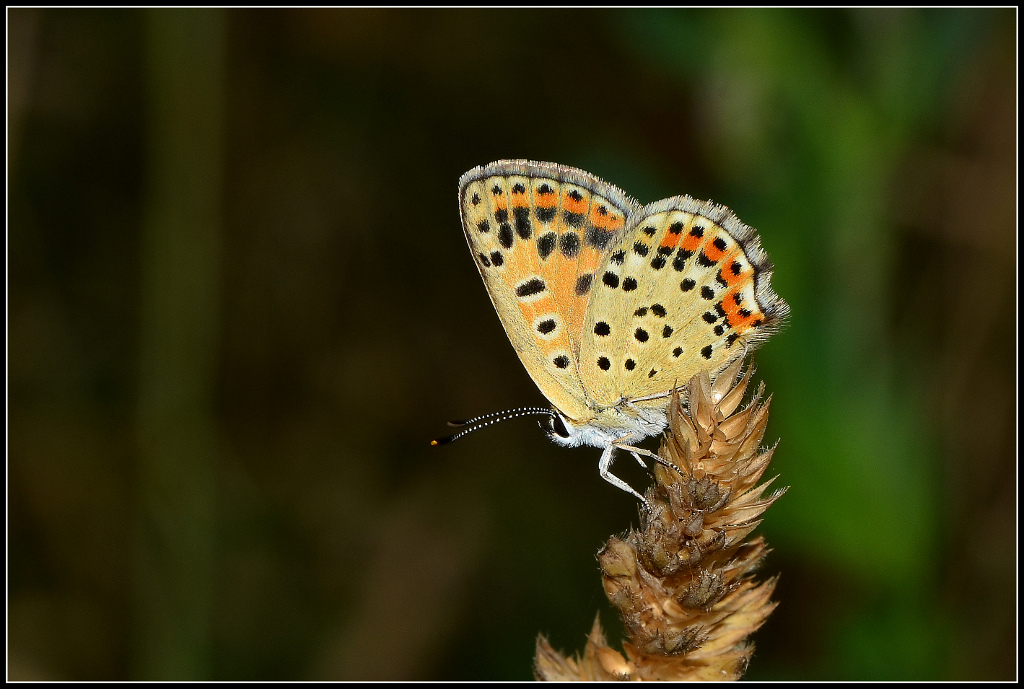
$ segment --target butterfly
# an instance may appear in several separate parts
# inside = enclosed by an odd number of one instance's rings
[[[505,159],[466,172],[459,181],[459,203],[464,234],[494,307],[521,362],[553,408],[527,407],[450,424],[467,428],[433,444],[453,440],[473,430],[517,415],[542,414],[549,437],[561,446],[592,446],[604,449],[599,461],[600,477],[645,502],[643,496],[610,472],[616,448],[627,451],[644,467],[640,454],[664,461],[633,444],[665,430],[670,397],[695,374],[706,369],[713,377],[778,331],[790,308],[769,286],[772,267],[754,229],[741,222],[727,207],[682,195],[643,206],[616,187],[583,170],[550,163]]]

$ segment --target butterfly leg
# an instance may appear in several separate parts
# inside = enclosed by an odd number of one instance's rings
[[[686,475],[682,470],[671,462],[656,454],[642,448],[622,444],[618,444],[614,446],[630,452],[640,461],[638,453],[651,458],[666,467],[672,469],[682,475]],[[646,464],[641,463],[646,469]]]
[[[610,473],[610,468],[613,461],[613,453],[616,445],[610,444],[605,447],[599,462],[599,473],[601,477],[613,485],[633,495],[641,501],[649,509],[649,505],[644,497],[636,491],[624,481]]]
[[[631,450],[630,453],[636,460],[644,469],[649,469],[648,465],[641,458],[637,452]]]

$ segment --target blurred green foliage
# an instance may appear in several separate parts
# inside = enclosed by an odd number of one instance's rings
[[[438,451],[426,446],[448,419],[543,401],[508,344],[464,246],[454,194],[462,172],[500,158],[532,158],[583,167],[647,202],[682,192],[726,204],[757,229],[776,267],[772,285],[792,306],[791,324],[757,353],[758,376],[774,396],[768,437],[781,439],[772,465],[790,491],[768,512],[761,528],[773,549],[763,576],[781,572],[777,610],[758,634],[749,679],[1011,679],[1015,676],[1016,16],[1015,10],[50,10],[8,9],[8,643],[10,679],[529,679],[534,639],[542,631],[559,648],[578,651],[597,611],[614,639],[622,633],[601,592],[594,554],[606,538],[636,522],[635,502],[597,477],[595,450],[557,450],[530,423],[505,425]],[[625,479],[643,486],[640,470],[622,466]]]

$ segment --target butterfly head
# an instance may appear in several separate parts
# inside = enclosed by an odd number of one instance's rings
[[[556,408],[552,410],[552,414],[541,422],[541,426],[552,441],[558,445],[566,447],[576,447],[583,446],[604,447],[618,438],[632,436],[636,431],[635,427],[621,428],[616,427],[617,417],[610,417],[607,410],[604,416],[599,415],[587,420],[572,420]]]
[[[584,441],[582,429],[577,429],[571,421],[555,408],[552,415],[545,418],[540,424],[552,441],[559,445],[571,447],[575,447],[585,443]]]
[[[657,407],[646,407],[643,411],[618,406],[595,410],[593,416],[582,420],[570,418],[556,408],[550,411],[549,416],[540,422],[542,428],[556,445],[568,447],[589,446],[602,448],[619,441],[637,442],[646,437],[660,433],[667,426],[667,416],[664,409]]]

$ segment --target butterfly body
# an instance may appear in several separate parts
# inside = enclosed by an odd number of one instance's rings
[[[576,419],[570,419],[562,414],[561,421],[566,431],[564,435],[556,432],[548,433],[555,443],[563,446],[574,447],[584,445],[603,448],[615,443],[634,443],[663,431],[667,424],[667,417],[664,407],[658,406],[640,414],[625,406],[625,400],[622,406],[612,407],[595,410],[593,416]]]
[[[771,267],[755,233],[725,207],[681,195],[642,206],[619,189],[582,170],[546,163],[512,160],[475,168],[461,177],[459,195],[463,230],[494,307],[523,365],[555,409],[549,435],[558,445],[602,447],[601,475],[615,485],[640,497],[632,488],[609,473],[614,448],[636,450],[631,444],[661,432],[666,426],[666,410],[672,393],[702,369],[714,376],[777,331],[789,308],[769,287]]]

